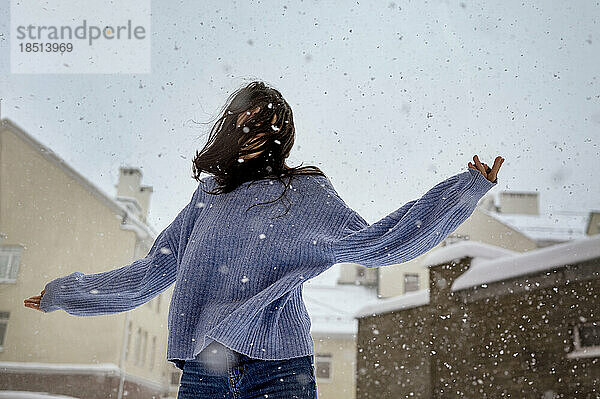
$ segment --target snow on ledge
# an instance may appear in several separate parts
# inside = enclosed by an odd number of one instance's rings
[[[64,373],[69,374],[74,373],[97,374],[103,375],[110,374],[118,374],[119,370],[119,367],[113,363],[87,364],[65,363],[51,363],[29,362],[16,362],[4,361],[0,363],[0,369],[2,373],[13,372],[20,372],[24,371],[33,372],[53,374],[59,374]]]
[[[593,346],[595,347],[584,348],[570,352],[566,355],[568,357],[566,358],[574,359],[581,358],[600,357],[600,347],[598,346]]]
[[[463,241],[434,249],[429,254],[424,257],[422,265],[425,266],[430,266],[447,263],[454,261],[458,262],[462,258],[467,257],[489,259],[494,259],[509,256],[517,255],[520,252],[513,251],[496,246],[480,242],[468,240],[470,241]]]
[[[56,394],[52,394],[45,392],[21,391],[0,391],[0,398],[13,399],[79,399],[71,396],[60,395]]]
[[[395,297],[383,299],[379,299],[361,308],[355,313],[354,317],[359,318],[399,310],[406,309],[429,304],[429,289],[423,289]]]
[[[600,257],[600,235],[596,235],[530,251],[516,255],[489,260],[482,260],[474,259],[470,268],[455,280],[452,286],[452,291],[455,291],[479,285],[508,279],[529,274],[533,274],[567,265],[574,264]]]

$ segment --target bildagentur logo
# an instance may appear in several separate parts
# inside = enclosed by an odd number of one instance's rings
[[[151,21],[150,0],[101,0],[87,1],[84,6],[80,0],[55,0],[49,3],[41,3],[37,0],[11,0],[11,25],[10,29],[11,49],[11,72],[20,74],[67,73],[150,73],[151,39],[150,25]]]
[[[146,39],[146,27],[139,25],[134,25],[130,18],[124,25],[109,25],[101,26],[89,24],[85,18],[80,25],[74,26],[65,25],[61,26],[47,25],[38,25],[30,24],[26,26],[20,25],[16,27],[16,36],[17,40],[37,41],[67,41],[79,40],[86,41],[91,46],[96,40],[141,40]]]

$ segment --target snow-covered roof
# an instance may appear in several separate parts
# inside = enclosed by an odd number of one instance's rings
[[[516,255],[499,257],[499,258],[486,260],[475,258],[467,271],[456,279],[451,287],[455,291],[479,285],[499,281],[552,269],[571,264],[579,263],[591,259],[600,258],[600,235],[595,235],[530,251]]]
[[[513,251],[496,246],[476,241],[467,240],[458,242],[444,246],[439,247],[431,251],[424,256],[421,264],[424,266],[431,266],[454,261],[457,262],[462,258],[467,257],[482,259],[496,259],[501,257],[518,255],[520,252]]]
[[[314,278],[304,283],[303,288],[303,298],[308,312],[311,318],[311,333],[321,335],[352,335],[357,333],[357,321],[354,317],[355,312],[367,302],[376,297],[375,289],[363,286],[348,284],[337,284],[341,265],[337,264]]]
[[[551,241],[560,242],[578,239],[586,237],[586,229],[589,217],[589,212],[554,212],[546,214],[535,215],[525,214],[509,214],[490,211],[482,208],[477,209],[518,231],[536,242]]]
[[[463,241],[433,250],[424,258],[423,264],[429,266],[456,261],[468,256],[473,258],[467,271],[455,279],[451,287],[452,292],[472,287],[554,269],[571,264],[579,263],[592,259],[600,258],[600,235],[594,235],[567,242],[522,253],[510,251],[484,243],[469,241]],[[372,301],[358,310],[354,315],[358,318],[429,304],[429,288],[392,298]]]
[[[397,310],[405,309],[425,305],[429,303],[429,289],[420,290],[411,292],[395,297],[373,301],[365,306],[361,307],[355,314],[355,318],[359,318]]]

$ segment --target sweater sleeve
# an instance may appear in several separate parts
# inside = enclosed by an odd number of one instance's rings
[[[450,234],[472,214],[480,198],[498,183],[488,180],[482,173],[470,167],[468,170],[450,177],[434,186],[420,198],[409,202],[377,222],[370,225],[353,209],[343,226],[342,237],[334,241],[332,245],[336,263],[350,262],[373,268],[403,263],[415,258],[433,248]]]
[[[203,191],[199,186],[194,193],[191,200],[169,225],[156,238],[149,252],[146,256],[118,269],[92,274],[77,272],[56,279],[46,284],[46,290],[41,300],[40,309],[47,313],[60,309],[77,316],[89,316],[118,313],[130,310],[145,303],[168,288],[176,279],[181,238],[190,233],[185,230],[194,227],[189,218],[195,218],[197,213],[202,206],[201,200]]]

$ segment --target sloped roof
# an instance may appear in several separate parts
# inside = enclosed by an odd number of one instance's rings
[[[495,259],[487,259],[475,258],[469,269],[455,280],[451,289],[455,291],[475,286],[509,279],[515,277],[538,273],[546,270],[550,270],[567,265],[580,263],[591,259],[600,258],[600,235],[595,235],[530,251],[516,255],[502,256]]]
[[[432,250],[423,260],[424,265],[429,266],[456,261],[465,257],[472,257],[471,265],[467,271],[455,279],[450,290],[455,291],[525,275],[534,274],[593,259],[600,258],[600,235],[594,235],[522,253],[510,251],[487,244],[473,241],[464,241]],[[429,304],[429,288],[388,299],[371,301],[357,311],[354,316],[358,318]]]
[[[589,217],[589,212],[563,211],[537,215],[523,214],[508,214],[490,211],[482,208],[479,210],[518,231],[536,242],[549,241],[562,242],[586,237],[586,229]]]
[[[21,139],[48,161],[61,169],[64,173],[72,178],[121,218],[126,224],[121,227],[134,231],[140,239],[155,239],[157,235],[156,231],[152,227],[138,219],[132,212],[128,211],[125,207],[103,191],[82,175],[51,149],[43,144],[12,121],[5,118],[0,120],[0,129],[4,130],[8,130]]]
[[[373,301],[362,307],[355,313],[355,317],[358,318],[405,309],[416,307],[429,304],[429,288],[411,292],[399,296]]]

